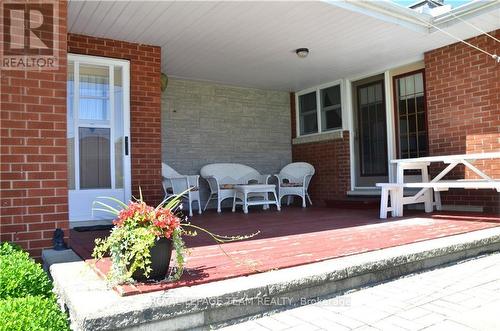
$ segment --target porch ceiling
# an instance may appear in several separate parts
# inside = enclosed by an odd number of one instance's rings
[[[288,91],[294,91],[345,77],[353,77],[379,71],[422,58],[425,51],[456,42],[440,32],[427,33],[425,29],[412,28],[401,21],[376,18],[362,10],[353,10],[339,4],[322,2],[177,2],[69,1],[68,32],[162,46],[162,70],[173,77],[213,81],[241,86]],[[500,7],[496,7],[473,17],[469,17],[468,21],[487,31],[500,28]],[[459,37],[466,38],[479,33],[461,22],[447,28]],[[294,49],[307,46],[311,51],[307,59],[300,59],[294,53]]]

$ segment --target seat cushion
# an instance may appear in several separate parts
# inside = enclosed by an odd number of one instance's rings
[[[304,185],[301,183],[281,183],[280,186],[283,187],[301,187]]]

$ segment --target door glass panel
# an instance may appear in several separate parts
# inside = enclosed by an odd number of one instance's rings
[[[427,155],[427,136],[424,132],[424,134],[420,134],[418,138],[419,153],[419,157]]]
[[[412,96],[407,98],[407,109],[408,115],[413,115],[415,113],[416,109],[416,101],[414,97]]]
[[[415,93],[423,93],[424,91],[423,79],[423,75],[421,73],[414,75],[415,79]]]
[[[74,153],[74,112],[73,106],[74,100],[74,63],[69,61],[67,71],[68,71],[67,80],[67,161],[68,183],[68,188],[71,190],[75,188],[75,179],[74,172],[75,174]]]
[[[398,83],[399,89],[399,95],[401,96],[405,96],[406,94],[405,80],[403,79],[399,79],[399,85]]]
[[[426,131],[425,114],[424,112],[420,112],[422,113],[418,113],[418,131],[420,132],[424,132]]]
[[[385,112],[383,97],[383,87],[381,82],[377,82],[366,86],[358,88],[359,118],[360,138],[361,176],[379,176],[386,175],[387,171],[386,125]]]
[[[414,78],[413,74],[412,76],[408,76],[405,78],[406,82],[406,95],[410,95],[415,93]]]
[[[404,99],[399,101],[399,112],[401,115],[405,115],[407,113],[406,108],[407,108],[406,103],[406,99],[405,101]]]
[[[80,189],[111,188],[110,148],[110,128],[101,128],[79,127],[79,151],[80,173]]]
[[[398,95],[397,111],[400,115],[407,114],[407,116],[399,116],[399,136],[400,158],[427,156],[427,141],[426,137],[427,133],[426,122],[425,97],[425,90],[422,72],[417,72],[397,79],[396,82],[399,87],[397,91]]]
[[[407,158],[409,157],[408,152],[408,136],[406,135],[401,135],[401,140],[400,144],[401,152],[401,157],[403,158]]]
[[[122,67],[115,67],[114,72],[114,128],[115,128],[114,132],[115,164],[115,188],[124,188],[124,175],[123,171],[124,165],[123,166],[124,158],[124,139],[123,116],[123,86]]]
[[[415,114],[409,114],[408,117],[408,132],[411,134],[416,132],[416,118]]]
[[[402,135],[406,135],[408,132],[408,130],[407,123],[408,125],[407,116],[400,116],[400,124],[399,128],[401,137]]]
[[[80,65],[79,94],[80,99],[79,110],[79,120],[95,120],[102,121],[109,120],[109,68],[106,66],[102,66]]]
[[[410,158],[413,158],[418,156],[417,147],[417,138],[415,134],[410,134],[409,137],[408,142],[409,140],[409,146]]]
[[[375,101],[379,102],[383,100],[383,96],[382,85],[378,84],[376,85],[375,86]]]

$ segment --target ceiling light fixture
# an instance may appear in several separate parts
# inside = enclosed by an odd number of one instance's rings
[[[300,48],[296,49],[295,53],[296,53],[298,57],[303,58],[307,57],[309,53],[309,49],[307,48]]]

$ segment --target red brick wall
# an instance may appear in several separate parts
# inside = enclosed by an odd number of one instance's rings
[[[294,162],[307,162],[313,165],[316,171],[309,188],[309,192],[313,201],[321,205],[327,200],[344,199],[348,190],[350,189],[350,169],[349,146],[349,132],[344,130],[342,139],[337,139],[311,143],[297,144],[293,145],[292,150],[292,158]]]
[[[425,53],[425,64],[429,137],[429,150],[431,155],[454,154],[500,151],[500,66],[496,61],[484,54],[472,48],[461,43],[457,43]],[[482,206],[489,210],[500,210],[500,203],[499,194],[494,191],[476,190],[463,191],[459,190],[451,190],[443,195],[443,203],[462,205],[466,204]],[[473,44],[492,53],[500,54],[500,48],[494,40],[484,35],[468,40]],[[485,169],[492,177],[500,179],[500,162],[477,162],[480,168]],[[452,176],[462,178],[474,178],[475,174],[461,168]],[[490,33],[500,39],[500,30]]]
[[[26,249],[35,257],[40,257],[42,248],[52,247],[52,236],[55,228],[68,229],[66,130],[66,21],[67,3],[61,0],[59,10],[60,15],[59,54],[59,69],[55,71],[42,70],[38,71],[32,70],[0,71],[1,106],[0,137],[0,201],[1,205],[0,218],[0,241],[11,241],[16,242]]]
[[[125,59],[130,61],[130,104],[132,188],[134,196],[138,196],[139,185],[147,202],[154,204],[158,203],[162,200],[161,171],[161,97],[160,83],[161,47],[145,45],[81,35],[68,34],[68,52],[72,53]]]
[[[293,162],[307,162],[313,165],[316,171],[309,187],[309,191],[311,198],[315,204],[323,205],[326,200],[338,199],[342,199],[346,197],[346,192],[350,190],[350,166],[349,131],[343,131],[343,137],[338,139],[292,145],[292,156]],[[291,117],[291,124],[292,140],[296,137],[295,93],[290,93]]]

